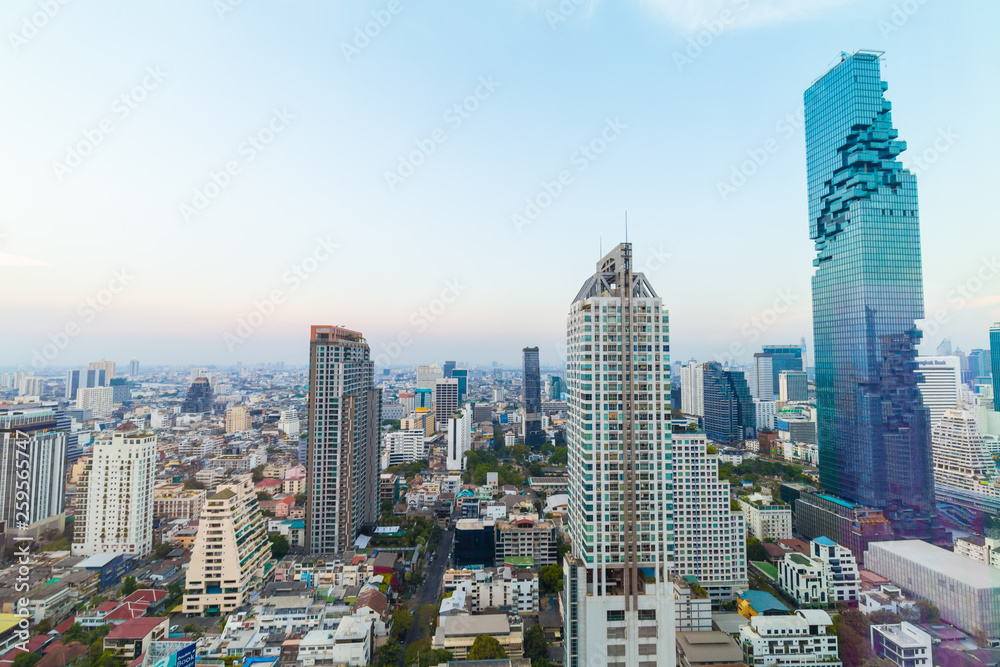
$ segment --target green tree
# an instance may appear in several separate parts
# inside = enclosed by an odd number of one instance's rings
[[[271,499],[271,496],[267,492],[263,491],[257,491],[256,496],[258,502],[266,501]]]
[[[941,614],[940,609],[931,602],[924,599],[918,599],[915,604],[916,608],[919,613],[920,622],[925,624],[936,625],[941,624]]]
[[[766,552],[760,540],[756,538],[752,537],[748,538],[746,548],[748,561],[765,561],[767,557]]]
[[[556,564],[546,566],[542,567],[539,573],[539,581],[540,589],[543,594],[559,592],[563,589],[563,572],[560,566]]]
[[[203,483],[192,478],[186,479],[183,484],[183,489],[196,490],[200,490],[205,488]]]
[[[530,454],[530,448],[526,445],[522,443],[518,443],[508,449],[511,456],[520,463],[524,461]]]
[[[168,594],[172,600],[180,597],[183,593],[183,585],[175,582],[168,585]]]
[[[554,453],[549,458],[549,463],[554,466],[565,466],[568,461],[568,447],[564,446],[555,447]]]
[[[296,506],[297,505],[305,505],[307,498],[307,494],[303,493],[299,493],[294,496]]]
[[[394,639],[398,640],[404,637],[409,629],[412,625],[414,620],[411,612],[404,608],[400,607],[392,614],[391,634]]]
[[[168,542],[161,542],[155,547],[154,552],[154,557],[157,559],[163,559],[173,550],[173,546]]]
[[[285,535],[275,534],[269,536],[269,540],[271,543],[271,552],[273,557],[278,560],[279,560],[289,553],[290,547],[289,543]]]
[[[498,423],[493,423],[493,451],[500,451],[503,449],[505,442],[505,435],[502,426]]]
[[[43,657],[38,653],[23,651],[18,651],[12,663],[12,667],[31,667]]]
[[[497,639],[488,635],[478,635],[468,652],[467,660],[494,660],[508,657]]]
[[[64,644],[67,644],[74,641],[84,643],[87,638],[88,633],[79,622],[74,622],[64,634],[63,632],[62,640]]]
[[[530,476],[535,477],[541,477],[543,474],[542,466],[537,462],[532,462],[528,467],[528,472]]]
[[[380,646],[376,652],[374,664],[378,667],[397,667],[402,665],[404,657],[403,649],[398,642],[388,642]]]
[[[541,625],[536,623],[524,634],[523,645],[524,657],[532,660],[532,667],[538,667],[539,661],[543,660],[547,661],[547,652],[549,643],[545,635],[544,630]]]
[[[263,480],[264,476],[263,473],[265,466],[262,464],[252,469],[252,479],[255,484]]]
[[[43,618],[42,620],[35,624],[34,631],[35,629],[36,634],[45,634],[51,631],[53,626],[51,618]]]
[[[393,508],[393,504],[391,499],[386,499],[381,501],[380,506],[380,513],[383,520],[388,520],[392,515]]]
[[[139,587],[135,576],[128,576],[123,580],[120,592],[121,596],[128,596],[135,592]]]

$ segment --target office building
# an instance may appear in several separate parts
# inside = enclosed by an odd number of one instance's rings
[[[416,401],[415,403],[416,396],[414,392],[399,392],[398,396],[398,400],[403,409],[405,416],[413,412],[416,406]]]
[[[995,322],[989,330],[990,352],[989,358],[990,364],[990,372],[992,376],[992,380],[994,404],[994,411],[1000,412],[1000,322]]]
[[[435,389],[435,400],[436,428],[440,431],[445,431],[448,427],[448,420],[454,413],[458,411],[461,404],[459,396],[459,382],[457,378],[454,377],[450,378],[440,378],[436,380]]]
[[[129,379],[134,380],[138,378],[140,366],[138,359],[133,358],[130,362],[129,367]]]
[[[838,656],[838,639],[832,628],[832,620],[827,612],[819,609],[800,610],[791,615],[768,616],[760,615],[753,616],[748,624],[740,627],[739,642],[743,649],[743,661],[746,665],[774,667],[802,667],[821,664],[825,667],[844,667]]]
[[[109,386],[113,391],[112,399],[113,403],[120,404],[127,402],[131,400],[131,386],[127,378],[117,377],[109,380]]]
[[[567,390],[569,401],[567,440],[569,452],[569,522],[572,551],[564,558],[565,590],[564,654],[566,667],[583,667],[594,664],[625,665],[675,665],[673,586],[669,576],[673,568],[674,543],[669,361],[669,315],[645,275],[632,271],[632,245],[623,242],[599,261],[594,275],[587,279],[574,299],[567,320]]]
[[[738,500],[746,522],[748,536],[757,538],[762,541],[770,541],[792,538],[792,510],[789,504],[781,500],[774,499],[768,494],[755,493],[747,496],[741,496]]]
[[[144,557],[151,552],[153,543],[153,518],[156,463],[156,435],[136,430],[132,423],[124,423],[116,429],[111,440],[95,444],[77,485],[76,493],[77,501],[72,549],[73,555],[118,554]]]
[[[67,401],[77,400],[78,390],[82,388],[89,388],[106,386],[109,379],[105,370],[101,369],[96,370],[90,369],[76,369],[68,371],[67,376],[65,392],[65,397]]]
[[[565,392],[565,389],[563,379],[557,375],[552,375],[550,378],[550,387],[549,398],[554,401],[563,400],[562,397]]]
[[[876,656],[891,661],[899,667],[932,667],[932,639],[930,635],[919,627],[905,621],[895,624],[871,624],[870,629],[870,643],[872,650]]]
[[[443,377],[448,378],[452,377],[452,374],[456,367],[456,362],[453,360],[449,361],[445,361],[443,368]]]
[[[963,377],[963,382],[972,387],[981,384],[990,384],[991,368],[991,354],[989,349],[984,349],[978,348],[972,350],[968,358],[968,377]]]
[[[748,587],[746,555],[746,525],[743,513],[730,507],[730,483],[718,478],[718,455],[707,453],[707,436],[703,433],[676,429],[671,436],[674,467],[675,571],[680,577],[694,577],[714,601],[731,600],[735,591]]]
[[[739,443],[756,436],[756,410],[743,371],[727,369],[717,362],[708,362],[703,367],[704,421],[704,429],[709,438],[720,444],[726,445]]]
[[[446,468],[450,471],[461,471],[465,469],[465,456],[472,446],[472,406],[465,406],[460,410],[453,413],[447,418],[447,447]]]
[[[418,365],[416,373],[416,386],[417,390],[423,389],[431,392],[431,403],[437,398],[434,394],[437,380],[444,377],[442,370],[438,365],[431,364],[429,365]],[[431,407],[430,403],[429,405],[418,405],[418,407]]]
[[[788,371],[782,371],[779,376],[779,399],[782,402],[799,401],[804,401],[808,400],[808,380],[806,371],[798,371],[790,370]]]
[[[950,502],[988,512],[1000,512],[1000,483],[994,461],[987,451],[974,413],[968,410],[948,409],[932,428],[933,471],[936,497],[939,501]]]
[[[88,366],[88,370],[93,371],[103,371],[107,380],[109,381],[115,377],[115,362],[104,360],[90,362]]]
[[[214,393],[209,378],[202,376],[198,376],[192,383],[182,404],[182,412],[187,413],[208,413],[213,411],[213,405]]]
[[[902,540],[870,543],[865,559],[865,568],[885,577],[911,595],[929,600],[940,609],[942,619],[957,626],[968,634],[984,633],[989,637],[1000,637],[1000,570],[920,540]]]
[[[426,459],[428,450],[425,439],[425,431],[421,429],[403,429],[386,433],[382,437],[382,468],[410,463],[416,461]]]
[[[452,370],[452,375],[450,376],[458,380],[459,400],[460,404],[464,400],[468,390],[468,369],[461,369],[457,368]]]
[[[944,338],[939,344],[936,349],[937,356],[952,356],[952,342],[950,338]]]
[[[537,347],[524,347],[523,352],[523,389],[524,397],[523,408],[522,435],[525,444],[532,448],[539,447],[545,442],[545,434],[542,428],[541,419],[541,385],[539,351]]]
[[[252,426],[252,421],[249,407],[245,405],[238,405],[226,410],[225,417],[225,430],[228,434],[251,430]]]
[[[779,488],[782,499],[792,504],[795,531],[809,540],[825,536],[848,549],[859,563],[863,562],[864,554],[870,542],[893,540],[893,532],[889,521],[882,512],[824,494],[795,489],[794,485],[784,484]]]
[[[803,351],[801,346],[789,345],[770,345],[762,347],[762,352],[754,354],[754,363],[756,388],[755,395],[759,400],[770,401],[778,397],[780,392],[780,376],[782,372],[789,371],[800,372],[804,370],[802,358]]]
[[[961,368],[958,356],[937,356],[935,357],[917,357],[918,371],[922,377],[922,381],[919,385],[920,392],[925,406],[929,412],[930,423],[932,427],[943,415],[946,410],[960,408],[962,404],[961,399],[962,391]]]
[[[90,387],[81,387],[77,392],[77,397],[75,403],[75,407],[79,410],[89,410],[92,418],[106,418],[111,416],[114,410],[115,401],[114,396],[115,391],[113,387],[109,386]]]
[[[464,518],[457,521],[455,525],[454,548],[454,567],[478,566],[491,567],[495,565],[495,530],[494,519],[484,519]]]
[[[856,607],[861,589],[861,581],[856,559],[849,550],[822,535],[809,543],[809,556],[796,552],[786,553],[783,560],[779,562],[778,586],[801,606],[834,606],[842,603]]]
[[[433,404],[434,388],[417,388],[414,393],[414,410],[421,408],[428,410],[433,409]]]
[[[310,366],[308,412],[308,495],[306,511],[306,553],[340,553],[352,547],[361,525],[375,521],[378,509],[379,442],[381,391],[373,385],[374,364],[370,357],[369,347],[361,333],[339,327],[313,325],[310,331]]]
[[[243,475],[236,483],[220,485],[205,501],[186,576],[183,613],[201,616],[216,615],[226,616],[250,600],[249,595],[261,585],[273,564],[264,518],[259,507],[251,475]]]
[[[64,477],[70,419],[53,403],[17,404],[19,405],[0,404],[0,519],[10,532],[18,527],[31,525],[62,514],[65,495]],[[25,482],[29,491],[27,499],[17,497],[17,491],[25,489]]]
[[[473,423],[492,422],[492,409],[489,403],[477,403],[473,405]]]
[[[898,156],[905,148],[892,124],[891,105],[884,95],[887,85],[880,77],[881,52],[859,51],[844,58],[804,93],[810,236],[816,249],[812,282],[821,485],[836,496],[885,511],[900,532],[916,535],[930,535],[933,510],[933,492],[928,415],[922,404],[915,358],[921,335],[914,322],[924,317],[916,177],[901,166]]]
[[[301,423],[296,409],[289,409],[287,410],[281,410],[279,414],[279,420],[277,424],[278,429],[285,435],[286,439],[297,439],[300,434]]]
[[[681,397],[681,411],[685,414],[697,416],[704,416],[704,393],[703,376],[704,364],[692,361],[682,367],[680,373]]]
[[[773,431],[776,425],[777,401],[763,401],[759,399],[753,399],[755,414],[755,426],[758,431],[763,430]]]

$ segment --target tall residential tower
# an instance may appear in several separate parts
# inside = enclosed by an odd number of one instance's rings
[[[379,441],[381,391],[373,385],[374,362],[370,359],[370,350],[361,333],[336,326],[311,326],[310,342],[307,513],[306,552],[311,554],[340,553],[351,548],[362,524],[375,521],[378,508]]]
[[[586,667],[592,665],[669,666],[675,665],[673,586],[669,579],[674,549],[668,314],[644,274],[632,272],[632,246],[624,242],[602,258],[573,301],[567,320],[567,365],[569,476],[569,508],[572,551],[565,559],[565,666]]]
[[[843,498],[886,511],[898,533],[927,536],[934,495],[927,412],[921,400],[915,356],[921,334],[914,322],[924,317],[916,177],[902,166],[897,156],[906,148],[892,124],[890,102],[883,97],[888,85],[880,77],[880,52],[862,51],[846,56],[804,93],[810,238],[816,243],[815,272],[812,279],[820,480],[825,490]]]

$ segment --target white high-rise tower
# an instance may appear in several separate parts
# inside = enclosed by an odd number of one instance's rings
[[[669,579],[673,559],[674,537],[671,480],[672,469],[668,314],[651,285],[641,273],[632,273],[631,245],[624,242],[599,261],[596,273],[586,281],[571,306],[567,324],[567,387],[569,399],[568,426],[571,552],[564,560],[566,597],[565,658],[566,667],[588,667],[595,664],[623,667],[675,666],[673,586]]]

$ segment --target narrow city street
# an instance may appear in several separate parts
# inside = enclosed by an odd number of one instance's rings
[[[423,632],[429,628],[418,626],[417,610],[425,604],[432,604],[437,605],[438,596],[440,595],[443,576],[451,550],[454,536],[454,529],[444,531],[438,545],[434,561],[430,562],[429,553],[426,558],[424,570],[425,580],[422,586],[418,588],[414,595],[411,610],[414,615],[414,622],[408,631],[405,640],[405,646],[409,646],[420,639]]]

